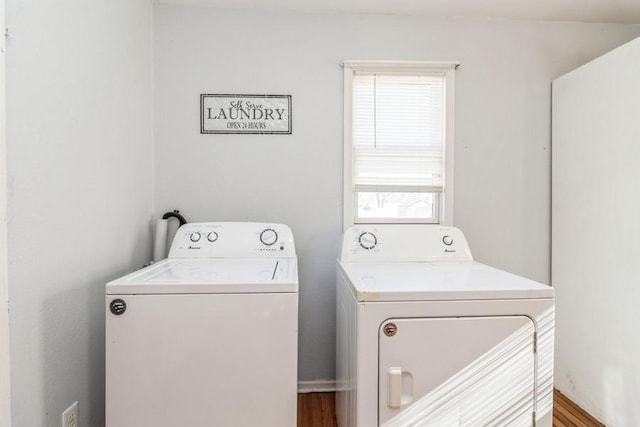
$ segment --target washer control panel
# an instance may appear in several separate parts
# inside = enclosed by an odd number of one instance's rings
[[[290,228],[283,224],[231,222],[212,222],[208,223],[187,223],[178,229],[175,236],[169,252],[169,258],[283,258],[296,256],[293,236]]]
[[[430,225],[408,224],[404,225],[394,224],[374,224],[369,225],[357,225],[345,230],[341,255],[341,262],[408,262],[431,261],[473,261],[472,255],[463,233],[458,228],[436,225]]]

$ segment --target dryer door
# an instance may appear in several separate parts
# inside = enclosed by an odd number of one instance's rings
[[[501,316],[497,317],[474,317],[389,319],[380,326],[379,335],[379,425],[384,427],[417,426],[466,426],[531,425],[534,409],[535,373],[535,325],[527,316]]]

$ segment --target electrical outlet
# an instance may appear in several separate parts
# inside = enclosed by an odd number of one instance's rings
[[[78,416],[78,402],[76,401],[68,408],[62,413],[62,427],[79,427]]]

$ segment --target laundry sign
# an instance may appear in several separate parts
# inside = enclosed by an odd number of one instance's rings
[[[292,134],[291,113],[291,95],[240,95],[218,94],[201,94],[201,134]]]

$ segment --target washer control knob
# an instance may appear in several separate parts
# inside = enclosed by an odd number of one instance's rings
[[[270,228],[263,230],[260,235],[260,240],[264,245],[269,246],[270,246],[276,243],[278,239],[278,235],[276,231]]]
[[[449,246],[453,244],[453,239],[451,236],[447,235],[446,235],[444,236],[443,236],[442,240],[445,245]]]
[[[361,247],[367,250],[371,250],[375,248],[377,244],[377,239],[376,237],[373,233],[369,232],[364,232],[359,235],[358,241]]]
[[[209,242],[213,242],[217,241],[218,237],[219,237],[217,232],[211,232],[207,235],[207,239]]]
[[[193,242],[198,242],[201,238],[201,234],[198,232],[192,232],[190,236],[190,240]]]

